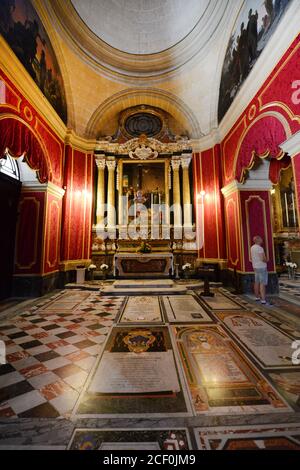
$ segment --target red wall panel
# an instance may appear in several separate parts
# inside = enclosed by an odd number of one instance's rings
[[[225,259],[224,223],[221,209],[222,207],[222,196],[220,191],[222,183],[221,180],[221,171],[219,145],[213,148],[199,153],[194,153],[194,185],[195,189],[194,194],[194,201],[197,212],[198,210],[197,225],[197,229],[201,234],[199,238],[202,239],[202,233],[204,234],[204,246],[199,251],[198,257],[209,259]],[[205,191],[205,195],[202,200],[199,196],[201,191]],[[204,206],[204,212],[201,211]]]
[[[250,249],[253,243],[253,237],[257,235],[261,236],[264,242],[264,247],[268,261],[268,271],[275,271],[274,260],[273,238],[271,217],[270,204],[270,196],[269,191],[240,191],[241,213],[241,217],[243,221],[242,227],[243,233],[243,244],[244,266],[246,272],[253,272],[252,264],[250,260]]]
[[[43,235],[45,204],[45,192],[31,192],[27,191],[22,193],[19,205],[19,215],[17,227],[15,259],[15,274],[34,274],[41,273],[42,269],[42,255]]]
[[[232,269],[236,269],[240,271],[243,269],[242,254],[241,222],[240,217],[240,206],[239,195],[237,192],[225,197],[224,203],[226,223],[227,256],[228,260],[228,267]]]
[[[52,272],[58,270],[59,266],[60,256],[60,249],[61,227],[61,214],[62,202],[61,198],[50,193],[47,193],[47,199],[46,222],[44,232],[45,239],[44,248],[44,273]]]
[[[90,255],[92,212],[93,171],[93,155],[80,151],[69,146],[66,147],[65,172],[65,183],[66,191],[64,201],[63,215],[62,246],[61,258],[63,261],[74,260],[89,259]]]

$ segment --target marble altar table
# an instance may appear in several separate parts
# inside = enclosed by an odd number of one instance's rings
[[[148,277],[167,277],[174,274],[173,253],[116,253],[114,256],[114,277],[124,277],[128,278],[141,277],[147,278]]]

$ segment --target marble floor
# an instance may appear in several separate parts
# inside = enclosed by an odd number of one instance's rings
[[[125,287],[121,295],[105,295],[105,287],[111,283],[93,283],[56,292],[43,298],[8,305],[0,314],[0,339],[6,350],[6,364],[0,365],[0,449],[129,449],[134,441],[135,449],[161,449],[177,450],[192,449],[300,449],[300,365],[292,360],[295,342],[300,340],[300,306],[280,297],[273,297],[273,307],[264,307],[251,297],[233,295],[222,287],[214,287],[214,298],[201,298],[202,287],[198,282],[180,282],[187,290],[172,294],[143,293],[143,284],[138,295],[129,295]]]
[[[279,280],[280,298],[287,300],[290,302],[300,306],[300,278],[293,280],[287,278],[289,277],[285,276],[281,276]]]

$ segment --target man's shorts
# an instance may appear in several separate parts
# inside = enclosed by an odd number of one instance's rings
[[[261,268],[263,269],[256,269],[254,270],[255,278],[255,283],[263,284],[266,286],[268,283],[268,272],[266,268]]]

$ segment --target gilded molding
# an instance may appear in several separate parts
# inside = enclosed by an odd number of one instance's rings
[[[69,260],[61,261],[59,265],[59,270],[65,272],[71,270],[75,270],[78,265],[84,265],[86,269],[87,268],[91,262],[91,259],[81,259],[77,260]]]
[[[59,198],[60,199],[64,196],[65,192],[65,190],[51,182],[41,184],[41,183],[24,182],[22,185],[22,192],[47,192]]]
[[[66,145],[70,145],[74,148],[78,148],[80,151],[93,152],[95,148],[97,145],[97,141],[92,139],[86,139],[77,135],[74,131],[73,129],[67,129],[66,132],[64,139]]]
[[[106,165],[106,161],[105,158],[96,158],[95,160],[97,168],[99,169],[97,170],[104,170]]]
[[[178,158],[172,158],[171,161],[171,166],[173,170],[173,172],[178,171],[179,171],[181,163],[181,160]]]
[[[143,145],[151,150],[160,154],[172,154],[176,152],[182,152],[186,150],[191,151],[190,141],[183,139],[176,142],[167,143],[163,143],[158,140],[154,138],[148,138],[143,136],[139,136],[141,137],[131,139],[126,142],[122,144],[116,143],[112,143],[107,140],[98,140],[95,150],[103,152],[111,153],[115,155],[129,155],[133,158],[136,158],[134,154],[137,152],[137,157],[140,149]]]

